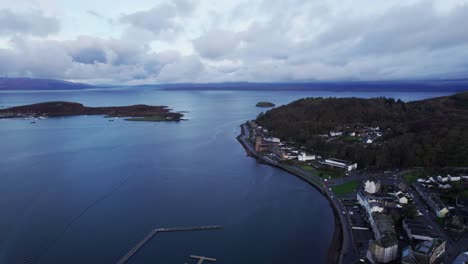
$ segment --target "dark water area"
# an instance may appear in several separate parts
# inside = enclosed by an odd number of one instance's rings
[[[0,263],[65,263],[69,264],[98,263],[115,263],[153,228],[211,225],[222,225],[224,229],[219,230],[158,234],[127,263],[161,263],[172,264],[197,263],[188,255],[199,255],[216,258],[218,263],[324,263],[334,228],[333,212],[325,198],[311,186],[286,172],[260,164],[249,158],[235,138],[240,132],[239,124],[266,110],[254,106],[259,101],[270,101],[279,106],[303,97],[322,96],[346,97],[350,96],[363,97],[389,96],[408,101],[445,95],[445,93],[370,93],[325,92],[211,91],[175,91],[122,89],[117,90],[47,91],[0,92],[0,108],[40,102],[61,100],[79,102],[89,106],[116,106],[136,104],[167,105],[178,111],[187,111],[188,121],[159,123],[129,122],[118,118],[113,123],[100,116],[82,116],[37,120],[35,124],[20,119],[0,120]]]

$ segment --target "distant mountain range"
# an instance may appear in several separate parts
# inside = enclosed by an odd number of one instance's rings
[[[468,79],[434,80],[398,81],[333,81],[299,82],[265,83],[243,82],[209,83],[187,83],[165,84],[155,84],[131,86],[119,85],[92,85],[52,79],[10,78],[0,78],[0,90],[66,90],[89,89],[93,88],[106,89],[119,88],[126,87],[140,89],[144,89],[185,90],[246,90],[301,91],[313,90],[320,91],[372,91],[421,92],[455,92],[468,91]]]
[[[59,80],[51,79],[42,79],[20,78],[0,78],[0,90],[65,90],[88,89],[94,87],[87,84],[81,83],[77,83]]]

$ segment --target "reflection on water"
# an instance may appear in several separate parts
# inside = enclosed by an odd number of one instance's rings
[[[121,119],[110,122],[100,116],[85,116],[39,120],[33,125],[27,120],[0,120],[0,263],[115,263],[153,228],[204,225],[223,225],[223,230],[211,232],[164,234],[151,241],[128,263],[197,263],[189,255],[210,256],[222,263],[312,263],[324,262],[333,230],[333,214],[325,198],[304,182],[279,170],[258,164],[247,156],[235,139],[241,122],[251,119],[264,110],[254,107],[258,101],[271,101],[279,105],[307,96],[355,96],[360,97],[391,96],[407,100],[443,95],[415,93],[371,93],[220,91],[166,91],[121,89],[113,91],[0,92],[0,105],[5,107],[47,101],[75,101],[91,106],[104,106],[138,104],[167,105],[178,111],[187,111],[188,121],[177,123],[159,123],[127,122]]]

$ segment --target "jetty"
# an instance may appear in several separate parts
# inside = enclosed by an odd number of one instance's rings
[[[206,230],[221,229],[222,227],[223,226],[215,225],[211,225],[209,226],[205,226],[187,227],[165,228],[154,229],[151,231],[140,241],[117,262],[116,264],[124,264],[132,257],[150,240],[157,234],[163,232],[172,232],[193,231]]]

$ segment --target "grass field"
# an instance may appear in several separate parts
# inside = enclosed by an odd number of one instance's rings
[[[350,181],[339,185],[333,186],[331,188],[333,192],[337,195],[345,195],[349,194],[353,192],[358,188],[359,184],[360,183],[356,180],[352,181]]]
[[[308,165],[299,165],[298,167],[306,171],[315,171],[315,170],[312,166]]]
[[[407,173],[404,174],[403,177],[405,181],[411,184],[412,183],[416,181],[418,180],[416,179],[423,177],[424,175],[424,171],[422,170],[414,170],[416,171],[411,171]]]
[[[317,169],[316,174],[321,178],[333,178],[331,179],[337,178],[341,178],[345,176],[345,172],[342,170],[331,169],[325,168],[323,168],[318,170]]]

